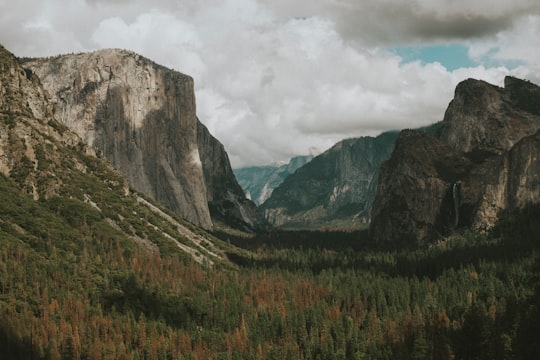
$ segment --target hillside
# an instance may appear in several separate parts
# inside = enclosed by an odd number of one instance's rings
[[[389,157],[393,148],[397,132],[389,132],[375,138],[371,137],[344,140],[315,158],[299,169],[274,190],[271,197],[264,203],[260,207],[264,212],[267,219],[275,226],[289,228],[331,228],[352,229],[365,227],[368,222],[378,177],[378,170],[381,163]]]
[[[229,238],[227,244],[180,220],[176,214],[134,191],[112,165],[52,116],[53,109],[37,77],[22,68],[11,54],[0,47],[0,272],[0,343],[2,358],[15,360],[218,359],[536,359],[540,354],[536,341],[540,328],[538,241],[540,208],[536,205],[507,213],[488,236],[459,231],[444,242],[433,246],[410,249],[374,248],[364,232],[273,232],[264,236]]]
[[[76,227],[70,235],[117,237],[136,243],[151,252],[159,252],[159,245],[177,247],[198,262],[212,264],[225,261],[225,255],[211,243],[211,237],[144,196],[132,190],[127,182],[108,161],[96,154],[94,149],[86,145],[78,136],[56,121],[53,115],[54,108],[50,102],[37,77],[29,71],[25,71],[7,50],[0,48],[2,61],[0,115],[2,119],[0,126],[0,171],[3,177],[5,193],[4,209],[6,217],[1,218],[6,227],[12,226],[11,234],[38,239],[45,235],[55,238],[54,231],[62,232],[63,226]],[[44,219],[50,217],[53,221],[48,229],[44,224],[37,226],[37,218],[30,217],[17,205],[26,203],[18,200],[8,201],[10,192],[21,198],[25,194],[34,201],[34,205],[26,205],[26,211],[32,208],[42,211]],[[38,233],[30,232],[29,227]],[[59,224],[55,229],[52,224]]]
[[[88,318],[91,312],[103,310],[107,302],[123,296],[122,284],[137,273],[131,281],[139,282],[148,274],[148,266],[157,265],[153,277],[163,276],[165,267],[172,267],[177,271],[182,268],[201,269],[196,266],[227,268],[233,267],[224,252],[229,246],[181,219],[175,214],[130,188],[128,183],[107,160],[99,156],[76,135],[55,119],[53,106],[35,74],[23,69],[12,54],[0,46],[0,215],[0,237],[2,272],[0,306],[3,326],[0,330],[2,344],[7,345],[7,358],[28,358],[29,354],[53,359],[67,340],[75,347],[80,338],[91,335],[76,327],[78,322],[89,321],[87,327],[98,326],[99,317]],[[71,308],[50,324],[47,318],[67,306]],[[45,343],[25,343],[46,334],[53,336]],[[71,310],[77,308],[79,318],[74,324]],[[103,343],[97,342],[95,351],[103,351]],[[65,328],[65,314],[69,314],[69,329]],[[30,319],[28,311],[38,315]],[[125,291],[139,291],[133,287]],[[56,334],[59,325],[64,327]]]

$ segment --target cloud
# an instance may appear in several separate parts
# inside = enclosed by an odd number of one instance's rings
[[[171,15],[157,10],[153,10],[148,13],[140,15],[129,25],[120,17],[107,18],[99,23],[91,38],[101,48],[124,48],[141,53],[151,58],[156,54],[154,58],[166,66],[173,67],[181,71],[186,68],[190,75],[200,78],[206,71],[206,66],[199,53],[203,47],[202,41],[193,25],[178,19]]]
[[[307,0],[298,0],[293,7],[285,0],[262,0],[272,5],[282,17],[294,16],[303,12],[311,16],[322,15],[333,20],[337,25],[337,29],[345,39],[365,44],[392,45],[401,42],[410,42],[442,40],[447,41],[462,40],[496,34],[509,28],[517,21],[527,15],[540,14],[540,3],[535,0],[518,0],[510,2],[487,0],[452,0],[413,0],[404,2],[400,0],[322,0],[315,2]]]
[[[469,76],[501,85],[505,75],[512,74],[533,80],[540,74],[537,63],[540,37],[540,4],[535,0],[519,0],[511,2],[484,0],[413,0],[406,2],[395,0],[299,0],[295,1],[275,0],[160,0],[151,1],[135,0],[106,1],[102,0],[45,0],[41,1],[21,0],[9,3],[0,1],[0,42],[18,56],[40,56],[110,47],[124,48],[135,51],[161,64],[191,75],[195,80],[198,116],[225,146],[234,166],[262,164],[286,160],[293,155],[309,153],[311,147],[325,149],[344,138],[377,134],[385,130],[420,126],[441,120],[457,83]],[[392,49],[396,47],[444,45],[455,44],[473,60],[474,67],[448,69],[438,62],[399,57]]]
[[[507,61],[519,61],[524,63],[533,64],[538,63],[538,50],[540,47],[540,16],[534,16],[530,15],[523,18],[512,28],[500,33],[496,36],[481,42],[474,42],[471,48],[471,56],[479,61],[483,61],[487,56],[491,56],[494,60]]]

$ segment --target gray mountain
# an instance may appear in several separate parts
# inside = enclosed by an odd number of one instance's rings
[[[261,207],[270,223],[276,226],[290,228],[337,228],[346,229],[363,227],[369,222],[371,206],[375,194],[380,164],[390,157],[398,132],[386,132],[377,137],[366,137],[343,140],[299,169],[292,175],[286,178],[282,184],[273,191],[272,195]]]
[[[456,87],[455,95],[447,110],[439,134],[427,135],[412,131],[405,131],[401,133],[391,158],[383,164],[375,201],[373,207],[370,233],[375,242],[393,244],[409,244],[428,243],[450,234],[458,228],[467,227],[477,231],[487,231],[497,223],[502,212],[524,209],[528,205],[540,203],[540,120],[540,88],[532,83],[507,76],[504,89],[475,79],[465,80]]]
[[[127,181],[112,165],[108,160],[96,153],[96,149],[87,145],[78,135],[55,119],[54,106],[36,74],[23,68],[17,59],[0,44],[0,195],[0,237],[4,247],[12,243],[34,253],[35,258],[40,258],[48,263],[59,262],[50,258],[59,248],[70,249],[69,262],[75,261],[87,242],[113,244],[126,251],[123,256],[139,251],[158,257],[164,254],[182,253],[197,262],[209,266],[229,263],[220,242],[202,230],[178,218],[174,213],[140,193],[131,190]],[[59,258],[68,252],[58,250]]]
[[[211,216],[214,222],[219,222],[240,230],[251,232],[252,231],[262,231],[269,230],[270,226],[254,203],[245,196],[244,192],[238,183],[231,167],[229,159],[223,145],[211,135],[207,128],[200,122],[198,122],[198,139],[199,153],[201,158],[207,191],[206,195]]]
[[[223,209],[214,203],[226,198],[233,199],[231,207],[239,207],[234,211],[229,211],[227,217],[239,216],[236,222],[255,226],[265,221],[246,200],[243,192],[239,191],[223,147],[217,140],[206,131],[201,131],[201,125],[196,116],[196,110],[193,79],[187,75],[168,69],[134,53],[121,50],[102,50],[97,52],[38,59],[24,59],[24,66],[28,71],[37,74],[55,104],[57,120],[75,132],[88,144],[100,150],[127,179],[132,187],[160,202],[185,219],[206,229],[213,229],[213,219],[210,209]],[[227,178],[227,183],[232,185],[232,189],[212,186],[215,178]],[[218,221],[224,218],[218,211],[213,214]]]
[[[298,156],[292,158],[287,164],[281,165],[256,166],[240,168],[233,170],[238,182],[246,194],[256,205],[260,205],[266,201],[271,195],[273,190],[281,184],[286,178],[294,173],[298,169],[313,159],[314,155]]]

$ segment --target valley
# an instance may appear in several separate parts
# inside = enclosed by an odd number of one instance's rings
[[[5,359],[533,359],[539,354],[537,336],[540,332],[539,187],[538,176],[539,87],[528,82],[508,77],[504,89],[470,78],[459,85],[443,121],[425,129],[388,132],[378,136],[345,140],[293,170],[259,207],[246,198],[232,170],[224,147],[196,117],[192,79],[126,50],[110,50],[37,59],[19,59],[0,46],[0,345]]]

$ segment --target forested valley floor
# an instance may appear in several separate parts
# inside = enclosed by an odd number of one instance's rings
[[[491,234],[479,235],[465,230],[437,244],[416,249],[384,249],[371,246],[363,233],[337,233],[279,232],[251,238],[221,238],[232,263],[205,268],[172,247],[160,246],[160,253],[146,251],[113,231],[104,232],[100,217],[80,214],[77,221],[67,222],[54,202],[33,200],[10,190],[10,184],[2,178],[2,194],[6,194],[1,207],[0,236],[0,347],[4,359],[527,359],[540,358],[540,264],[538,258],[540,208],[530,208],[520,214],[510,214]],[[32,213],[32,223],[23,228],[12,225]]]

